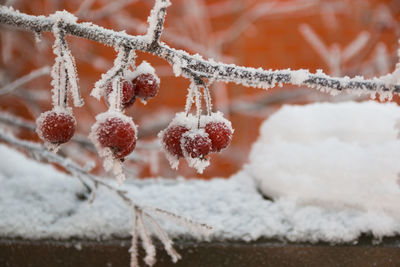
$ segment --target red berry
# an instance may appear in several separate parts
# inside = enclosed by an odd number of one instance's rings
[[[123,158],[129,154],[133,151],[136,145],[136,135],[135,130],[130,123],[124,122],[121,118],[115,117],[111,117],[100,123],[99,124],[96,131],[97,135],[97,139],[101,146],[110,148],[114,155],[114,157],[119,159]]]
[[[135,95],[138,97],[142,98],[144,100],[148,100],[146,99],[151,98],[157,95],[159,87],[159,83],[153,75],[149,73],[143,73],[134,78],[132,82],[135,88]]]
[[[205,129],[206,132],[211,140],[212,144],[212,152],[217,152],[224,148],[225,148],[229,145],[231,141],[232,135],[233,134],[231,128],[223,122],[219,121],[215,121],[217,122],[210,122],[206,124]]]
[[[211,152],[212,143],[211,142],[210,138],[205,134],[194,132],[190,131],[192,132],[185,133],[182,137],[181,142],[181,146],[184,151],[184,154],[192,158],[202,158]]]
[[[68,142],[72,137],[75,131],[76,123],[75,118],[71,114],[64,112],[49,111],[42,113],[36,121],[37,125],[36,131],[41,139],[47,142],[55,144],[59,144]]]
[[[183,157],[183,153],[181,147],[181,139],[183,134],[189,130],[185,126],[176,125],[174,126],[169,127],[163,131],[162,142],[165,149],[168,152],[174,156],[180,158],[178,157]]]
[[[135,101],[135,90],[134,86],[130,81],[124,80],[122,83],[122,104],[123,108],[126,108],[131,106]],[[108,98],[111,93],[113,89],[112,87],[112,83],[109,83],[106,89],[106,95],[107,101],[105,102],[109,103]]]

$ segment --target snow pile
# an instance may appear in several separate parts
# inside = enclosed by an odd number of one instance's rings
[[[384,214],[400,221],[400,186],[398,178],[400,171],[400,142],[397,138],[396,122],[400,117],[400,108],[395,104],[381,104],[374,102],[356,103],[350,102],[338,104],[323,103],[304,106],[285,106],[262,125],[259,140],[254,144],[246,170],[254,179],[264,194],[275,199],[290,199],[302,205],[308,205],[323,208],[327,210],[351,210],[376,214],[378,223]]]

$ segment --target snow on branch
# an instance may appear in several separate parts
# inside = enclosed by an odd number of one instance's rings
[[[198,55],[191,55],[184,51],[175,49],[159,41],[167,7],[170,3],[166,0],[157,0],[148,20],[150,25],[146,36],[133,36],[125,33],[106,29],[91,23],[80,23],[67,21],[60,26],[66,34],[88,39],[110,46],[123,45],[139,51],[148,52],[169,62],[173,67],[176,76],[182,75],[182,68],[189,69],[199,77],[212,79],[215,81],[232,82],[243,85],[267,89],[289,83],[296,85],[314,88],[334,95],[344,92],[357,95],[368,94],[373,97],[379,92],[381,98],[391,98],[393,94],[400,94],[400,87],[397,83],[397,79],[390,74],[380,78],[364,79],[361,75],[354,78],[344,77],[332,77],[325,74],[320,70],[313,74],[307,70],[266,70],[239,66],[217,62],[212,59],[206,60]],[[41,16],[33,16],[18,12],[11,8],[3,6],[0,10],[0,24],[8,25],[17,28],[35,32],[51,31],[55,21],[51,17]]]
[[[148,19],[149,26],[146,35],[150,42],[150,46],[157,46],[158,43],[162,33],[166,14],[166,8],[171,5],[170,1],[168,0],[156,0],[155,4],[152,10]]]

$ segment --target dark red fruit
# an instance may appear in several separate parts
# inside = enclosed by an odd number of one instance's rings
[[[233,134],[231,128],[223,122],[218,121],[216,122],[210,122],[206,124],[205,129],[206,132],[211,140],[212,144],[212,152],[217,152],[225,148],[229,145],[231,141],[232,135]]]
[[[202,158],[211,152],[212,143],[209,137],[205,135],[202,135],[198,133],[190,133],[183,135],[181,142],[181,146],[184,151],[189,157],[194,158]]]
[[[165,149],[171,154],[176,157],[183,157],[183,153],[181,147],[181,139],[183,134],[189,130],[186,127],[178,125],[174,125],[176,126],[167,127],[169,128],[165,129],[163,134],[162,141]]]
[[[146,100],[153,97],[157,95],[159,87],[159,83],[153,75],[149,73],[144,73],[139,75],[132,81],[132,82],[135,88],[135,94],[136,96],[141,98],[144,100]]]
[[[47,111],[49,112],[42,113],[37,120],[37,126],[36,130],[40,138],[45,141],[50,143],[57,144],[65,143],[69,141],[72,137],[74,135],[76,123],[75,118],[71,114],[53,111]]]
[[[131,107],[130,106],[134,103],[136,98],[135,95],[135,90],[134,86],[130,81],[124,80],[122,83],[122,104],[123,108]],[[113,89],[112,87],[112,83],[109,83],[106,89],[106,95],[107,101],[105,102],[109,103],[108,98],[111,93]]]
[[[136,139],[135,130],[132,125],[128,123],[117,117],[111,117],[100,123],[97,129],[97,138],[101,146],[110,148],[113,153],[115,158],[119,159],[123,158],[129,154],[133,151],[136,145]]]

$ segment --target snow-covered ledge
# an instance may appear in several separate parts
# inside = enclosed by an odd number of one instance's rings
[[[162,226],[172,238],[177,239],[184,237],[202,241],[220,242],[225,241],[249,242],[264,239],[274,239],[299,242],[355,243],[362,234],[372,235],[376,241],[386,236],[400,236],[400,188],[397,175],[400,171],[400,142],[395,125],[400,116],[400,107],[394,104],[379,104],[375,102],[366,103],[316,104],[305,106],[285,106],[263,124],[259,140],[254,145],[249,161],[242,171],[228,179],[213,179],[209,181],[176,179],[168,180],[160,178],[141,181],[127,181],[123,187],[138,205],[158,207],[213,226],[213,232],[206,241],[203,236],[195,236],[176,224],[162,220]],[[1,144],[0,149],[0,239],[62,239],[97,240],[129,238],[132,224],[130,215],[118,196],[100,188],[92,205],[86,201],[85,189],[80,182],[48,165],[30,159],[20,152]],[[261,195],[260,191],[272,199],[268,200]]]

